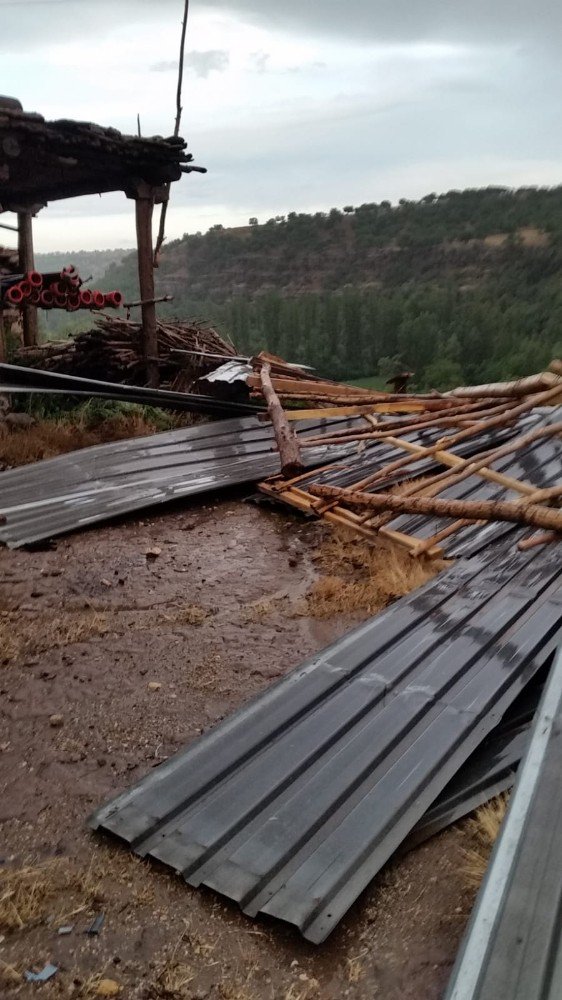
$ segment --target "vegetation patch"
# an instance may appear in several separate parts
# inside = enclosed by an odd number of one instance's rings
[[[392,601],[407,594],[433,577],[449,564],[440,560],[414,559],[403,549],[381,539],[374,547],[350,533],[345,533],[337,529],[324,539],[315,558],[320,567],[329,571],[313,584],[305,598],[305,612],[316,618],[326,618],[338,613],[350,614],[367,612],[370,616],[385,607]]]
[[[24,411],[37,421],[31,426],[12,428],[0,422],[0,465],[10,468],[31,463],[90,446],[131,438],[146,436],[192,423],[191,415],[179,415],[136,404],[104,401],[92,399],[78,406],[42,401],[40,395],[29,399]]]

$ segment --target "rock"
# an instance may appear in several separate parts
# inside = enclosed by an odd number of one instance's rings
[[[149,682],[147,686],[149,691],[158,691],[162,686],[163,685],[159,682],[151,681],[153,682]]]
[[[102,578],[100,582],[105,587],[110,588],[113,586],[112,585],[111,581],[105,578]]]
[[[146,550],[145,554],[147,559],[156,559],[161,553],[161,548],[157,546],[154,546]]]
[[[121,991],[121,987],[115,980],[109,979],[102,979],[99,983],[96,990],[96,995],[104,997],[113,997],[118,995]]]
[[[49,722],[52,727],[61,727],[64,723],[64,718],[62,714],[54,714],[49,717]]]

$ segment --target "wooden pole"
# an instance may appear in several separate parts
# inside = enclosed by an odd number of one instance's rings
[[[34,258],[32,224],[32,215],[28,212],[18,213],[18,241],[19,265],[23,273],[34,270]],[[35,306],[25,305],[22,310],[23,330],[23,346],[35,346],[38,342],[38,323],[37,310]]]
[[[261,382],[263,394],[266,401],[269,415],[273,425],[281,462],[281,471],[284,476],[293,477],[302,471],[304,467],[301,458],[299,446],[295,432],[288,423],[285,413],[271,382],[271,367],[269,363],[264,363],[261,368]]]
[[[151,387],[157,388],[159,384],[158,347],[153,266],[152,223],[154,200],[153,190],[147,185],[139,185],[135,198],[136,225],[139,281],[142,316],[142,327],[143,353],[145,358],[147,383]]]
[[[519,523],[554,531],[562,531],[562,510],[545,507],[536,504],[502,501],[469,501],[422,497],[406,497],[385,493],[370,494],[328,486],[311,486],[310,491],[313,495],[330,499],[343,500],[352,506],[365,507],[376,510],[391,511],[398,514],[409,513],[456,519],[507,521],[513,523]]]
[[[0,363],[7,361],[7,356],[5,338],[5,333],[4,314],[2,301],[0,301]]]

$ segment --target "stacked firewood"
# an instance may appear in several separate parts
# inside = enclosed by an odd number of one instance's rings
[[[93,329],[77,334],[75,338],[59,342],[51,342],[35,347],[20,348],[16,357],[17,363],[50,371],[114,382],[141,385],[146,383],[146,361],[143,357],[141,324],[121,318],[100,316]],[[220,336],[216,330],[196,321],[174,321],[165,323],[158,322],[158,356],[161,386],[181,391],[187,389],[195,378],[216,367],[216,358],[205,359],[207,355],[235,355],[234,347]]]

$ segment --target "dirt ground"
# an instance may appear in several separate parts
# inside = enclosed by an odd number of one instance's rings
[[[380,998],[384,1000],[436,1000],[441,997],[475,895],[462,874],[463,852],[470,840],[465,828],[449,830],[387,867],[322,947],[309,946],[290,926],[247,919],[237,908],[214,894],[191,889],[166,870],[135,858],[122,847],[88,831],[86,819],[95,808],[230,713],[235,707],[348,629],[354,620],[348,613],[312,618],[302,600],[321,573],[315,554],[326,529],[231,497],[192,504],[76,534],[40,551],[0,551],[0,997],[93,997],[120,988],[119,996],[133,1000],[287,1000]],[[23,982],[24,969],[40,970],[47,961],[60,967],[56,977],[42,986]],[[100,912],[106,917],[98,935],[84,933]]]

